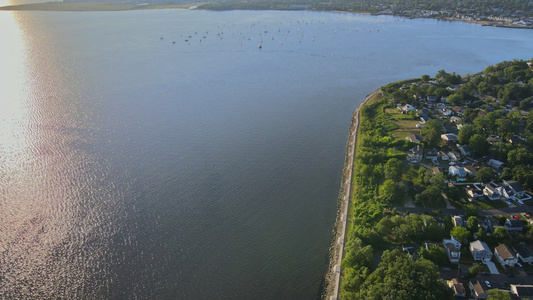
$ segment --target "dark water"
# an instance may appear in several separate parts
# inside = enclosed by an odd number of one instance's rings
[[[436,73],[440,68],[464,74],[481,71],[485,66],[513,58],[529,59],[533,43],[531,31],[483,27],[471,24],[330,13],[238,11],[226,12],[158,10],[150,11],[66,13],[62,12],[1,12],[0,17],[2,48],[0,87],[0,298],[131,299],[315,299],[318,294],[334,226],[347,134],[352,112],[367,93],[391,81]]]

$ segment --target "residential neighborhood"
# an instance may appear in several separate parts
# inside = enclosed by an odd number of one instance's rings
[[[438,275],[455,298],[464,299],[488,299],[497,294],[516,299],[533,298],[533,153],[533,90],[527,82],[533,83],[533,72],[530,62],[512,61],[489,67],[484,72],[463,78],[454,73],[439,72],[434,79],[423,76],[421,80],[413,80],[396,83],[383,87],[385,97],[375,108],[383,117],[373,112],[373,126],[368,126],[364,150],[354,167],[359,199],[371,199],[356,204],[354,227],[355,246],[347,252],[346,264],[368,247],[374,250],[384,251],[383,256],[393,253],[398,260],[401,253],[415,262],[429,260],[438,267]],[[367,286],[355,284],[344,289],[356,295],[355,299],[372,294],[370,291],[356,292]],[[506,94],[503,90],[512,86],[525,89],[516,93]],[[487,80],[503,82],[500,89],[485,84]],[[379,126],[389,128],[385,138],[379,136]],[[373,264],[382,272],[383,258]],[[371,220],[369,210],[380,216]],[[353,263],[353,273],[360,270],[357,263]],[[523,83],[513,83],[513,76]],[[511,73],[519,69],[521,75]],[[371,193],[375,193],[374,198],[368,198]],[[378,188],[372,191],[377,182]]]

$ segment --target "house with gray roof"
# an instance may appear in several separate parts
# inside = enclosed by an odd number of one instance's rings
[[[520,243],[512,246],[513,249],[516,254],[517,258],[519,258],[522,262],[530,264],[533,264],[533,252],[526,244]]]
[[[470,244],[470,250],[475,261],[476,260],[483,261],[483,262],[487,261],[487,262],[491,260],[493,255],[491,250],[490,249],[487,244],[479,240],[477,240],[471,243]]]
[[[504,225],[505,229],[506,229],[510,232],[515,232],[522,231],[524,226],[523,222],[519,220],[509,219],[507,219]]]
[[[520,197],[525,195],[525,191],[521,184],[516,181],[511,180],[509,181],[504,181],[503,184],[511,189],[515,196],[516,197]]]

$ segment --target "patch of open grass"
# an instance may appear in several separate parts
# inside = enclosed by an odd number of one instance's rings
[[[484,200],[474,200],[474,202],[480,209],[484,209],[503,208],[508,207],[506,203],[502,201],[498,200],[488,200],[482,199]]]
[[[413,119],[407,120],[408,119],[403,119],[401,120],[394,120],[393,122],[398,125],[400,129],[412,129],[420,131],[420,129],[416,128],[416,125],[420,123],[420,121],[416,120],[411,120]]]
[[[419,134],[420,132],[420,130],[413,130],[397,129],[399,130],[395,130],[392,134],[393,137],[397,139],[405,139],[405,138],[410,136],[413,134]]]

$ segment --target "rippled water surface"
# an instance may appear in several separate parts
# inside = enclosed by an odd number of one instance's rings
[[[488,65],[511,58],[530,59],[533,37],[530,30],[513,30],[430,20],[404,20],[394,17],[308,12],[149,10],[124,12],[0,12],[0,35],[0,54],[0,298],[129,299],[315,299],[319,294],[320,281],[325,272],[344,158],[344,150],[351,113],[367,93],[391,81],[435,73],[441,69],[462,74],[478,72]]]

